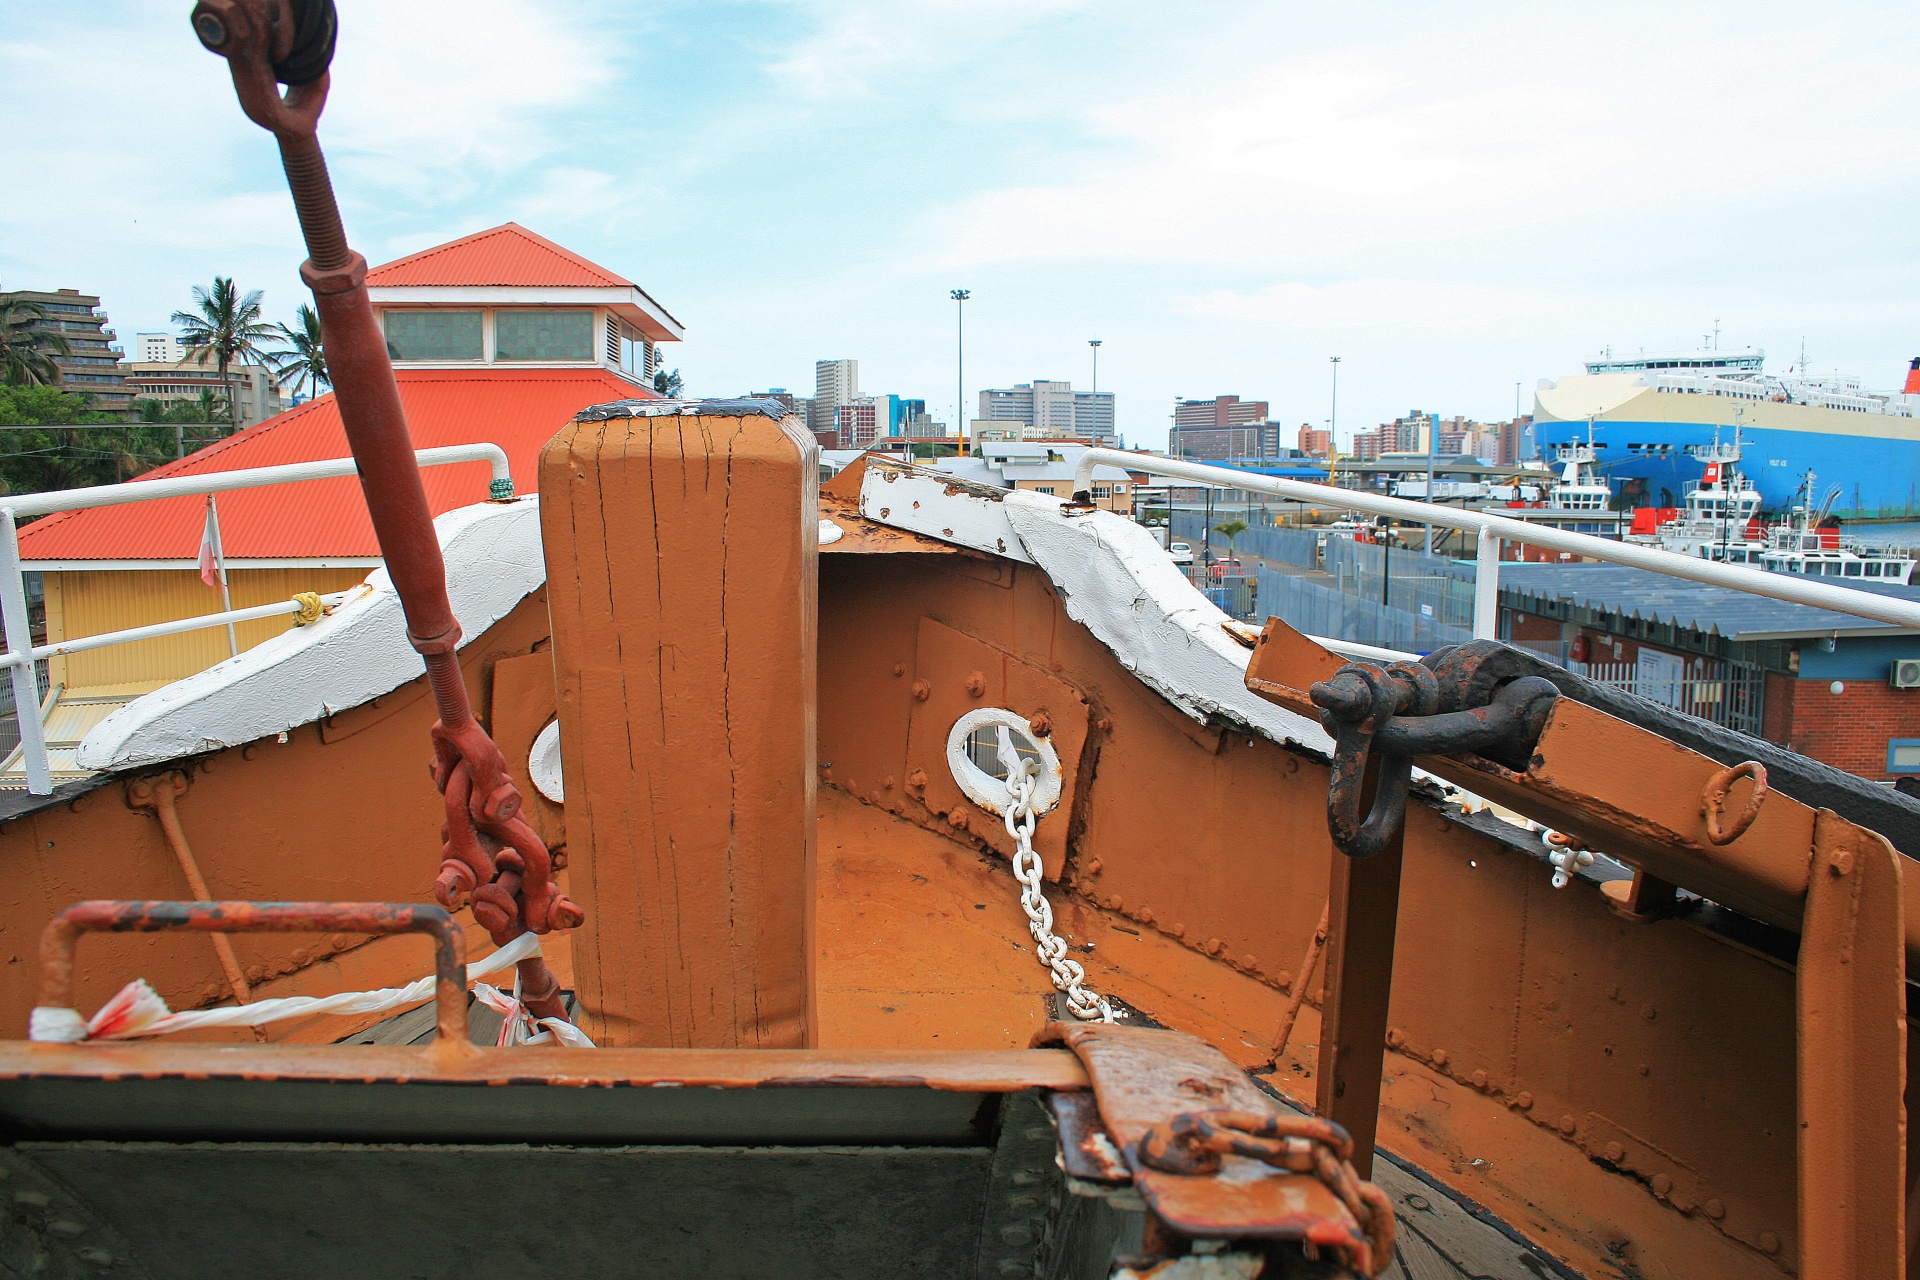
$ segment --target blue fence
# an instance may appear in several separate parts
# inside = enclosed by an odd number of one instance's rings
[[[1470,627],[1451,625],[1415,611],[1389,606],[1296,576],[1261,566],[1257,576],[1257,597],[1261,613],[1277,617],[1306,634],[1423,655],[1445,645],[1463,643],[1473,638]]]

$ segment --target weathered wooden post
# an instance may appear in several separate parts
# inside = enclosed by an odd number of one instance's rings
[[[816,767],[817,446],[800,421],[771,401],[629,402],[584,411],[547,445],[541,460],[542,525],[548,567],[572,891],[588,914],[573,943],[581,1022],[602,1046],[793,1047],[813,1044],[811,956]]]

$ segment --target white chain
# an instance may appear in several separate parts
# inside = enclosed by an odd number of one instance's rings
[[[1012,861],[1013,872],[1022,887],[1020,902],[1036,945],[1037,959],[1049,968],[1054,986],[1065,995],[1070,1012],[1082,1021],[1114,1022],[1117,1015],[1107,999],[1086,988],[1084,966],[1068,957],[1068,943],[1053,932],[1053,911],[1042,891],[1042,862],[1031,846],[1038,818],[1031,804],[1039,765],[1015,752],[1007,727],[998,727],[998,756],[1009,772],[1005,781],[1011,798],[1005,816],[1005,826],[1017,845]]]

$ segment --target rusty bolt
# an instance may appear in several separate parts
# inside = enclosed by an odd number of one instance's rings
[[[968,826],[968,815],[964,809],[957,806],[947,815],[950,824],[957,830],[965,831]]]
[[[1672,1190],[1672,1178],[1665,1173],[1655,1174],[1650,1183],[1651,1188],[1656,1195],[1662,1198],[1666,1198]]]
[[[893,775],[886,775],[883,780],[882,786],[885,791],[892,791],[896,784]]]
[[[1759,1238],[1760,1247],[1768,1254],[1778,1254],[1781,1248],[1781,1241],[1775,1233],[1768,1231],[1763,1231]]]
[[[1089,861],[1086,867],[1087,874],[1092,875],[1099,875],[1103,866],[1102,860],[1096,857]]]
[[[1447,1050],[1443,1048],[1435,1048],[1430,1055],[1433,1065],[1444,1068],[1450,1060],[1450,1056]]]
[[[1283,970],[1274,976],[1275,985],[1282,991],[1290,992],[1293,982],[1293,976],[1291,971]]]
[[[1471,1081],[1475,1088],[1484,1091],[1488,1088],[1490,1077],[1484,1069],[1477,1069],[1472,1074]]]
[[[1111,731],[1112,727],[1112,721],[1108,718],[1101,718],[1096,721],[1096,728],[1099,732],[1106,733]]]
[[[1299,769],[1299,763],[1298,759],[1288,754],[1284,759],[1283,764],[1284,772],[1289,775],[1297,773]]]
[[[907,667],[902,663],[894,663],[892,670],[894,677],[904,676]]]
[[[1049,714],[1042,711],[1036,713],[1030,721],[1030,726],[1035,737],[1042,738],[1050,737],[1053,727]]]
[[[1652,1004],[1648,1003],[1642,1005],[1640,1012],[1642,1017],[1649,1022],[1656,1020],[1657,1016],[1657,1011]]]
[[[1175,922],[1171,927],[1169,931],[1174,938],[1184,938],[1187,931],[1185,923]]]
[[[1559,1120],[1558,1127],[1563,1134],[1570,1137],[1576,1133],[1578,1125],[1575,1117],[1571,1114],[1565,1114]]]
[[[920,790],[926,787],[928,780],[927,776],[923,770],[916,769],[907,776],[906,784],[909,789]]]
[[[1152,925],[1155,919],[1155,914],[1150,907],[1143,905],[1133,913],[1133,918],[1143,924]]]
[[[1396,1027],[1390,1027],[1386,1033],[1386,1043],[1391,1048],[1398,1049],[1404,1044],[1405,1038],[1403,1031]]]
[[[1625,1149],[1622,1143],[1616,1142],[1610,1142],[1603,1148],[1603,1156],[1609,1163],[1619,1164],[1625,1159]]]
[[[1716,1220],[1721,1220],[1726,1216],[1725,1204],[1717,1198],[1710,1198],[1705,1203],[1703,1207],[1708,1216]]]
[[[924,701],[929,697],[931,690],[931,685],[925,678],[915,680],[911,686],[910,691],[915,700]]]
[[[986,682],[983,673],[974,670],[966,677],[965,688],[969,696],[977,698],[982,697],[986,689]]]
[[[1258,956],[1253,954],[1244,954],[1237,961],[1238,967],[1244,971],[1253,972],[1258,969]]]
[[[1522,1091],[1515,1097],[1515,1104],[1523,1111],[1531,1109],[1534,1104],[1534,1098],[1530,1091]]]
[[[1851,850],[1842,849],[1834,852],[1829,861],[1829,870],[1836,876],[1846,876],[1852,872],[1854,864],[1854,856]]]
[[[1223,948],[1223,944],[1221,940],[1217,938],[1209,938],[1205,943],[1204,948],[1208,954],[1217,956]]]

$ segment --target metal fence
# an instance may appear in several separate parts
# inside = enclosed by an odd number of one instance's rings
[[[1380,603],[1261,565],[1257,577],[1258,604],[1263,615],[1276,616],[1304,634],[1422,655],[1446,645],[1463,643],[1472,638],[1471,629],[1444,623],[1421,613]]]
[[[1714,659],[1694,659],[1687,661],[1680,674],[1654,672],[1632,663],[1567,663],[1570,671],[1593,681],[1629,692],[1702,720],[1756,737],[1761,735],[1765,674],[1761,669]]]

